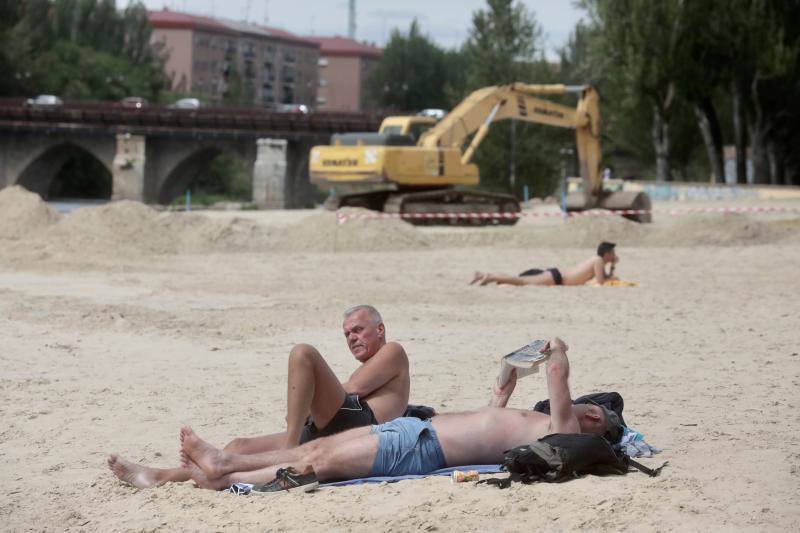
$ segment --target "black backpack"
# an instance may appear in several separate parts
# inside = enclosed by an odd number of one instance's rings
[[[629,458],[621,446],[612,446],[600,435],[580,434],[555,434],[547,435],[531,445],[520,446],[506,452],[502,466],[511,475],[504,479],[496,478],[480,481],[506,489],[515,480],[523,483],[544,482],[561,482],[588,474],[601,475],[622,475],[627,473],[631,466],[653,477],[657,476],[663,466],[656,469],[651,469]]]

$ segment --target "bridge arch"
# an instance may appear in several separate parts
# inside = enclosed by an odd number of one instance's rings
[[[254,142],[250,143],[232,142],[222,140],[218,141],[186,143],[175,145],[173,151],[171,142],[159,144],[159,151],[166,156],[160,161],[159,178],[156,183],[155,200],[158,204],[167,205],[184,193],[193,180],[206,170],[215,158],[223,154],[229,155],[241,162],[251,178],[255,154]]]
[[[95,145],[72,140],[57,139],[50,143],[40,147],[30,154],[16,180],[16,184],[38,194],[45,200],[68,197],[75,198],[110,199],[112,194],[113,183],[110,163],[114,153],[103,153],[109,150],[94,151]]]

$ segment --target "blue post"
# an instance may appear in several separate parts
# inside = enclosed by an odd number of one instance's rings
[[[526,183],[523,187],[524,202],[526,207],[529,201],[529,189],[527,184]]]
[[[187,212],[191,211],[191,194],[190,189],[187,189],[185,197],[185,209]]]
[[[566,177],[566,174],[564,174],[561,190],[561,204],[562,216],[565,222],[568,216],[567,213],[567,189],[568,185]]]

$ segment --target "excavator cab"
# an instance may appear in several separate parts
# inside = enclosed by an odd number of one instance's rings
[[[415,146],[422,134],[436,124],[436,118],[417,116],[391,116],[384,119],[378,133],[370,132],[362,132],[339,134],[334,134],[331,139],[331,146]]]
[[[434,126],[437,122],[436,118],[428,116],[418,116],[391,116],[384,119],[379,130],[379,133],[409,135],[413,141],[413,144],[417,144],[423,134]]]

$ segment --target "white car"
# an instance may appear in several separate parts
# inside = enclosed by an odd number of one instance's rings
[[[169,107],[180,109],[197,109],[201,107],[201,103],[199,99],[195,98],[181,98],[174,103]]]
[[[56,106],[63,105],[62,99],[57,96],[53,95],[42,94],[37,96],[34,98],[30,98],[26,100],[26,105],[39,106]]]
[[[447,115],[447,111],[442,109],[438,109],[428,108],[430,109],[425,109],[421,111],[416,115],[423,116],[435,118],[437,120],[441,120]]]
[[[287,113],[291,113],[308,114],[309,110],[307,106],[303,104],[280,104],[277,109],[278,112]]]

